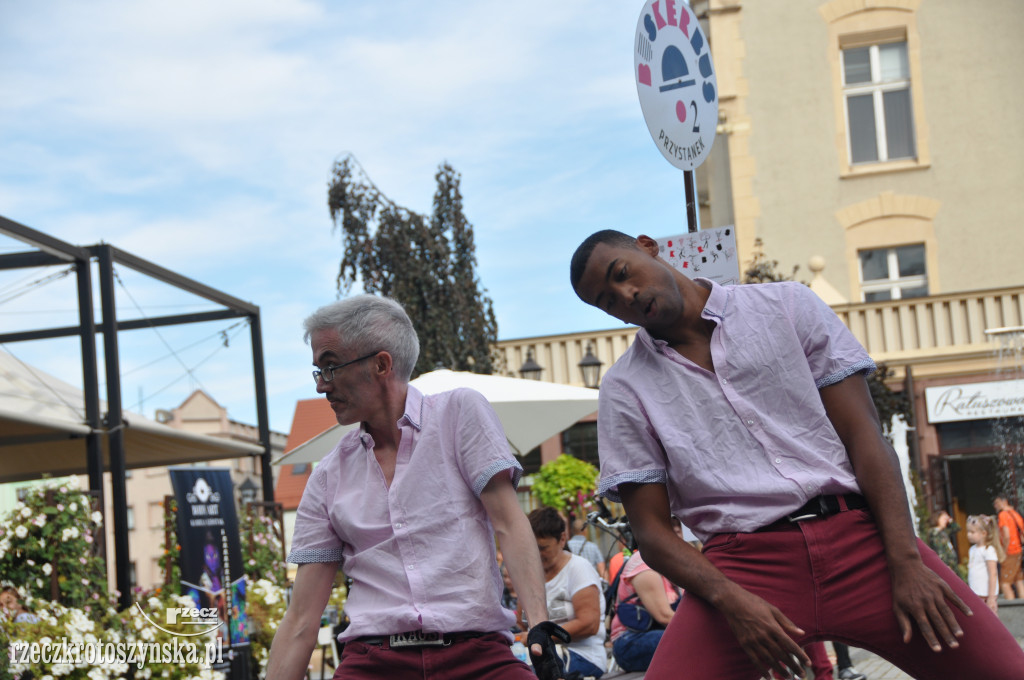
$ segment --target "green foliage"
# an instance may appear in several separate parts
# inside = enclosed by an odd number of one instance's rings
[[[868,384],[885,436],[891,440],[891,425],[893,416],[899,416],[907,423],[911,422],[910,403],[906,394],[892,390],[886,382],[894,375],[894,371],[890,369],[884,364],[877,364],[877,371],[868,378]]]
[[[497,325],[492,305],[475,271],[476,262],[473,229],[463,213],[459,174],[447,163],[440,165],[435,177],[437,186],[430,218],[393,203],[374,185],[351,154],[335,164],[328,188],[328,205],[335,230],[340,231],[344,250],[337,279],[338,291],[346,295],[357,281],[365,292],[387,295],[402,303],[417,330],[422,348],[413,376],[441,367],[492,374],[498,361],[493,349],[497,339]]]
[[[91,496],[78,488],[78,477],[72,477],[62,481],[54,481],[35,487],[0,522],[0,574],[5,581],[25,590],[25,595],[50,600],[53,579],[57,584],[57,600],[67,606],[80,607],[99,599],[106,600],[106,568],[98,553],[102,516],[93,508]]]
[[[763,283],[795,280],[799,266],[795,265],[789,275],[778,272],[779,261],[775,260],[769,260],[764,252],[762,239],[758,237],[754,242],[754,252],[751,260],[742,274],[742,283]]]
[[[283,556],[282,539],[278,532],[278,524],[275,517],[260,511],[260,505],[248,504],[241,518],[241,544],[244,557],[244,567],[247,577],[252,581],[263,579],[278,585],[285,585],[287,578],[287,568]]]
[[[593,465],[567,454],[562,454],[556,460],[545,463],[534,477],[532,489],[542,504],[566,512],[577,510],[583,505],[584,498],[592,497],[596,490],[598,471]]]
[[[177,501],[172,498],[168,507],[164,506],[164,515],[163,519],[164,529],[164,541],[162,546],[161,555],[158,561],[161,573],[165,575],[165,585],[176,584],[180,583],[180,565],[179,554],[181,547],[177,540]]]
[[[195,640],[180,634],[195,632],[187,623],[166,625],[168,607],[194,607],[194,603],[161,587],[150,593],[136,592],[132,608],[118,612],[116,591],[108,592],[105,565],[96,553],[93,537],[101,530],[99,513],[92,509],[90,495],[78,489],[78,477],[35,487],[0,523],[0,575],[17,588],[23,605],[38,619],[33,622],[17,622],[0,612],[0,646],[7,650],[22,643],[39,643],[52,651],[66,640],[70,645],[87,644],[93,653],[123,655],[136,645],[163,646]],[[224,675],[200,666],[205,657],[205,640],[199,642],[196,663],[187,656],[163,660],[148,659],[141,667],[105,657],[102,664],[83,655],[66,664],[45,656],[27,664],[0,653],[0,680],[16,677],[60,677],[72,680],[101,680],[126,677],[216,680]],[[56,574],[59,600],[50,601],[51,579]]]

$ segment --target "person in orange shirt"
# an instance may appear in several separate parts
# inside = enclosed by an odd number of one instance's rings
[[[1014,586],[1016,589],[1016,597],[1024,598],[1024,574],[1022,574],[1022,546],[1020,538],[1021,533],[1024,529],[1024,518],[1010,505],[1006,496],[1002,494],[995,496],[993,505],[998,515],[998,522],[1000,537],[1007,557],[1001,564],[999,580],[1003,596],[1008,600],[1015,599]]]

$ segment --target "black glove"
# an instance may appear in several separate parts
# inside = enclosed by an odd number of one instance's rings
[[[563,628],[549,621],[543,621],[532,627],[527,634],[526,644],[531,656],[534,671],[540,680],[561,680],[564,676],[564,668],[560,658],[558,657],[552,635],[566,644],[571,643],[571,637]],[[535,643],[541,647],[542,653],[538,656],[533,654],[532,647]]]

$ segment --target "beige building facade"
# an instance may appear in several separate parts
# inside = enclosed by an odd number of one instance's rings
[[[799,264],[799,274],[834,309],[876,360],[895,370],[892,386],[914,397],[910,439],[911,462],[925,483],[925,500],[932,511],[945,506],[962,518],[968,513],[991,512],[991,494],[1008,484],[1003,463],[1007,449],[1020,451],[1021,420],[1012,420],[1024,403],[1019,330],[1024,324],[1024,127],[1020,123],[1024,91],[1015,85],[1024,56],[1024,4],[1014,0],[967,3],[954,0],[694,0],[693,6],[710,40],[720,96],[718,133],[710,157],[697,172],[702,228],[735,227],[741,263],[751,261],[757,239],[782,273]],[[582,385],[579,363],[589,346],[606,368],[631,344],[634,330],[620,329],[501,341],[498,348],[509,368],[521,367],[529,350],[544,369],[540,379]],[[572,443],[564,436],[542,452],[545,460]],[[971,408],[971,403],[1012,404],[1003,408]],[[947,409],[940,414],[935,404],[944,397]]]

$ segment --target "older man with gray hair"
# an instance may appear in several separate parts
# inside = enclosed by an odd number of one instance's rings
[[[289,561],[299,565],[289,607],[273,641],[267,675],[275,680],[303,678],[338,568],[354,581],[345,607],[351,623],[338,639],[346,645],[334,680],[453,678],[526,679],[534,674],[509,651],[514,615],[499,605],[503,585],[496,562],[494,536],[499,539],[510,577],[532,626],[528,639],[535,669],[542,678],[561,677],[550,636],[565,634],[547,620],[542,570],[531,528],[518,502],[515,489],[523,470],[509,449],[500,421],[482,395],[466,388],[425,396],[408,383],[420,351],[417,335],[401,304],[387,298],[362,294],[322,307],[305,320],[305,338],[312,346],[316,390],[327,398],[340,424],[361,424],[346,434],[313,471],[299,505]]]

